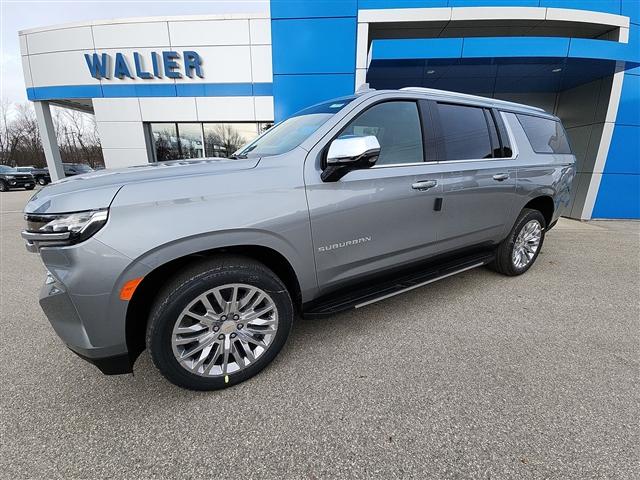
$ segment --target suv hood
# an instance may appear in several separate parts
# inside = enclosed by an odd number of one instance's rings
[[[47,186],[35,194],[26,205],[24,213],[63,213],[104,208],[108,208],[113,199],[122,186],[134,183],[150,182],[162,179],[193,176],[218,175],[230,171],[235,171],[254,168],[259,162],[260,158],[240,159],[212,158],[210,159],[186,160],[153,163],[125,168],[101,170],[91,173],[64,178]]]

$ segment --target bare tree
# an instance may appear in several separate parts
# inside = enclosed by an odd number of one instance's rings
[[[4,101],[0,106],[0,162],[12,166],[32,166],[42,167],[46,165],[40,134],[34,111],[30,103],[12,105]],[[103,157],[94,116],[74,110],[54,107],[53,112],[56,137],[63,162],[76,163],[84,163],[94,167],[104,165]]]

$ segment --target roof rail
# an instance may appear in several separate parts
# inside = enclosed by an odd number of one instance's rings
[[[406,91],[410,91],[430,94],[433,95],[446,96],[493,103],[493,104],[523,108],[534,110],[547,113],[544,109],[538,107],[507,101],[474,95],[448,91],[423,87],[404,87],[399,90]]]

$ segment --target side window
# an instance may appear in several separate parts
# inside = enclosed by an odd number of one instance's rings
[[[417,104],[412,101],[392,101],[375,105],[362,113],[348,124],[342,132],[339,137],[375,135],[380,143],[381,151],[376,165],[383,165],[424,162],[423,143],[420,119]]]
[[[451,104],[437,103],[437,109],[440,122],[441,136],[438,140],[443,156],[442,160],[461,160],[493,158],[492,146],[483,108]]]
[[[522,126],[533,149],[537,153],[545,153],[568,154],[572,153],[563,127],[560,122],[550,119],[524,114],[516,114],[517,118]]]

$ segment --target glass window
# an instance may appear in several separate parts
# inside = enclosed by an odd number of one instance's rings
[[[152,123],[150,126],[154,145],[156,161],[163,161],[179,159],[181,158],[176,123]]]
[[[200,158],[204,157],[204,149],[202,129],[202,123],[178,123],[178,135],[180,151],[180,158],[185,159]]]
[[[205,152],[207,157],[229,157],[237,150],[257,137],[259,128],[257,124],[253,123],[213,123],[203,125],[204,132]]]
[[[442,148],[445,160],[459,160],[492,158],[492,149],[486,119],[482,108],[450,104],[438,103],[437,107],[439,115],[441,131],[441,137],[438,141]]]
[[[424,162],[421,124],[416,103],[411,101],[394,101],[377,104],[366,110],[352,121],[342,132],[339,138],[351,136],[364,136],[373,135],[377,137],[381,150],[376,165],[382,165]]]
[[[255,140],[233,154],[239,158],[278,155],[289,151],[299,145],[330,118],[356,97],[345,97],[309,107],[269,129]]]
[[[545,153],[568,154],[572,153],[563,127],[560,122],[550,119],[524,114],[517,114],[517,117],[525,132],[533,149],[537,153]]]

